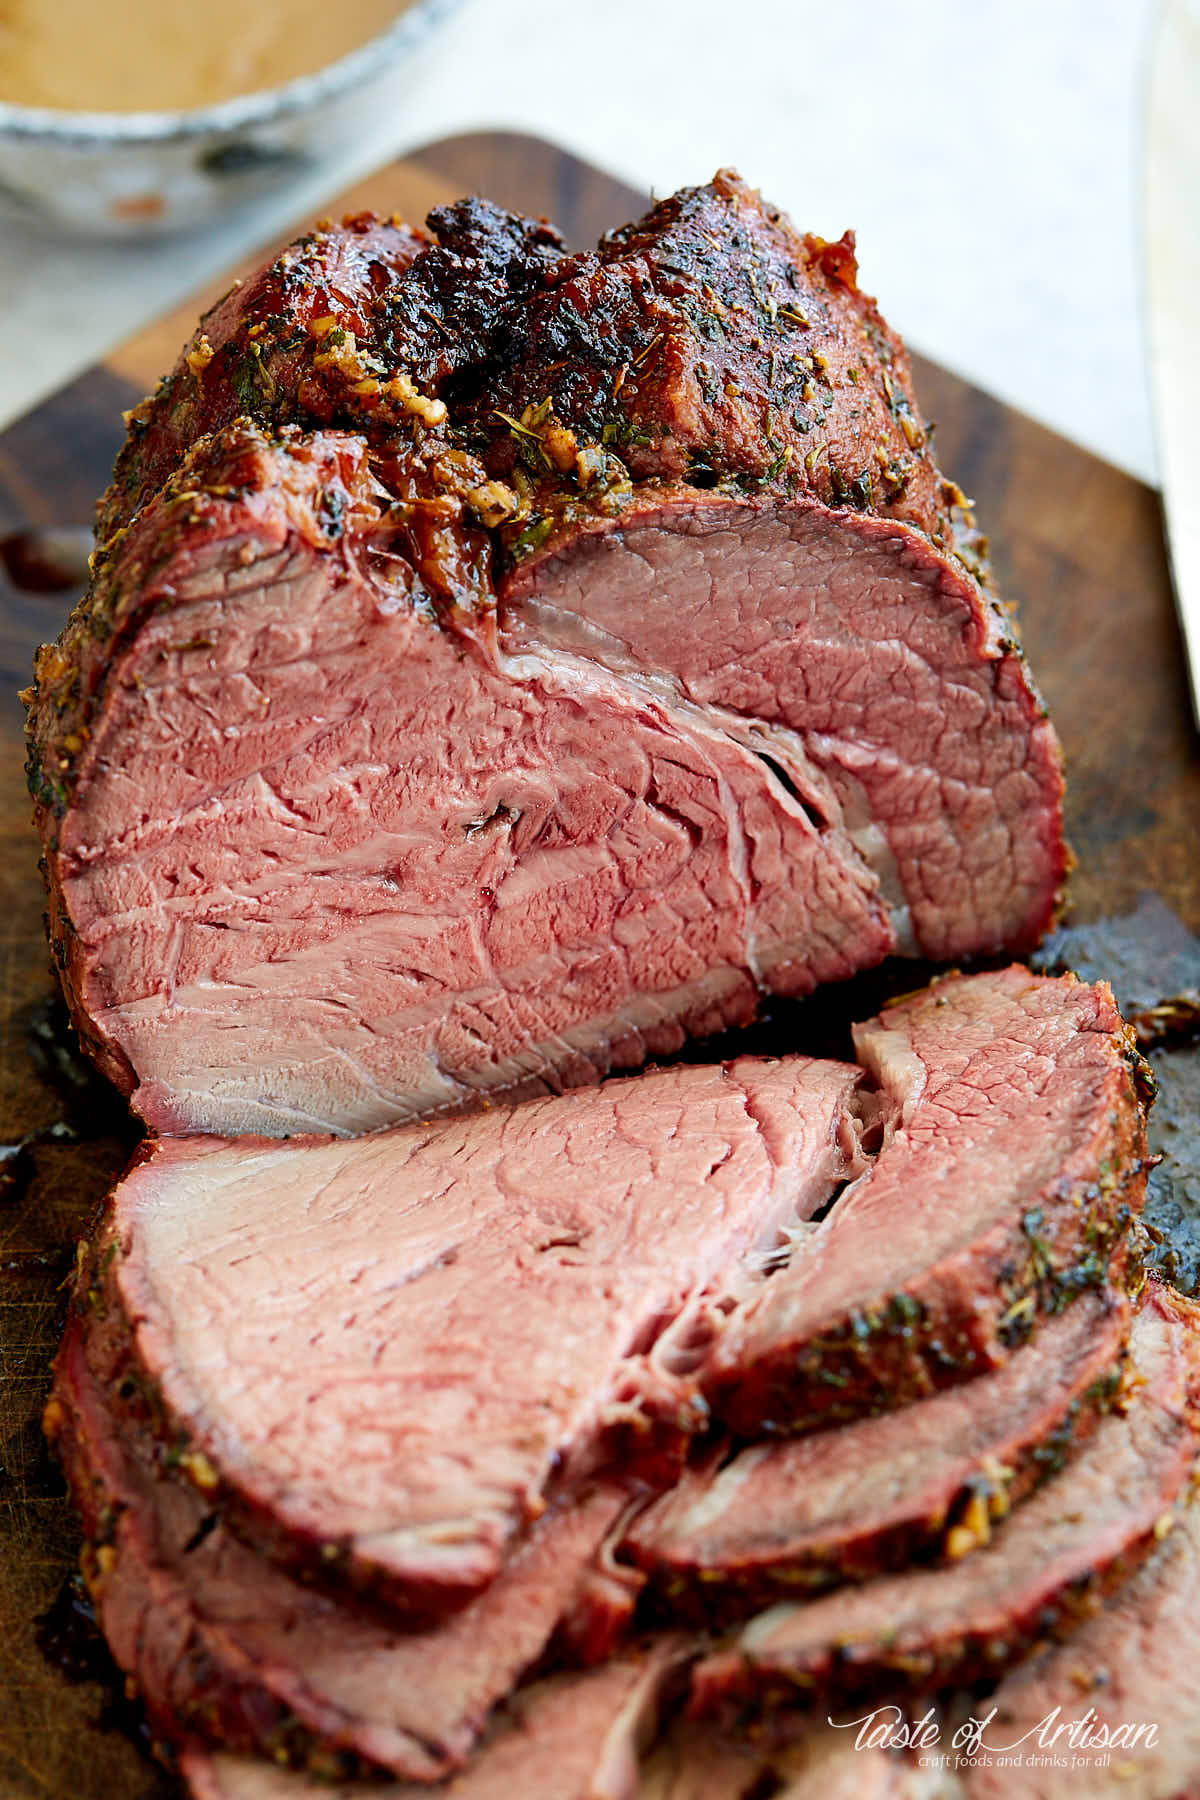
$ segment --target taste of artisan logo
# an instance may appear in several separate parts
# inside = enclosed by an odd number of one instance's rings
[[[852,1720],[827,1719],[832,1728],[856,1732],[854,1743],[857,1750],[901,1750],[920,1753],[917,1759],[922,1767],[964,1768],[986,1764],[1005,1766],[1107,1766],[1114,1751],[1149,1750],[1157,1744],[1158,1728],[1155,1723],[1137,1722],[1106,1723],[1091,1707],[1077,1717],[1064,1716],[1062,1706],[1054,1708],[1015,1738],[1007,1733],[996,1706],[981,1717],[971,1716],[955,1729],[948,1744],[943,1748],[943,1728],[933,1707],[918,1719],[907,1718],[898,1706],[887,1704]]]

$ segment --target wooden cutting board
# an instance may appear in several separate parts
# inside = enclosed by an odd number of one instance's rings
[[[151,1800],[173,1788],[111,1723],[112,1701],[93,1681],[70,1682],[38,1645],[59,1633],[61,1609],[51,1609],[76,1554],[76,1535],[57,1472],[42,1450],[38,1425],[74,1242],[122,1162],[130,1140],[122,1110],[103,1090],[87,1089],[44,1031],[30,1038],[54,989],[41,928],[42,894],[24,784],[17,690],[28,681],[33,647],[56,634],[74,596],[19,593],[0,580],[0,935],[4,1011],[0,1021],[0,1146],[66,1119],[82,1132],[79,1143],[50,1140],[4,1165],[13,1176],[0,1195],[0,1794],[55,1800]],[[1131,910],[1145,890],[1153,890],[1195,931],[1200,930],[1200,753],[1190,725],[1180,643],[1171,603],[1158,499],[1152,491],[931,364],[917,360],[917,385],[925,410],[938,421],[937,448],[942,465],[976,498],[1002,592],[1018,603],[1026,646],[1066,748],[1070,780],[1068,829],[1079,863],[1073,884],[1074,914],[1082,920]],[[176,313],[150,327],[0,436],[0,531],[89,519],[122,436],[121,413],[169,367],[201,308],[228,285],[228,273]],[[643,198],[550,144],[511,135],[477,134],[440,142],[380,172],[331,205],[330,213],[371,208],[419,219],[431,205],[469,190],[556,221],[576,246],[641,211]]]

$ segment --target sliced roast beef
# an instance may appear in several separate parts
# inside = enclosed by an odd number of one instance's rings
[[[666,204],[588,259],[561,258],[553,232],[467,202],[432,218],[442,245],[366,222],[302,243],[209,319],[162,393],[137,415],[106,520],[134,523],[100,553],[90,597],[38,663],[30,715],[30,773],[44,845],[54,948],[83,1041],[156,1130],[358,1130],[451,1106],[587,1081],[751,1016],[764,993],[798,995],[904,950],[954,958],[1032,945],[1053,913],[1064,870],[1058,747],[1003,618],[954,551],[945,492],[916,416],[902,351],[855,284],[850,247],[803,239],[732,177]],[[274,434],[228,422],[237,405]]]
[[[371,1588],[415,1616],[435,1617],[490,1582],[513,1535],[541,1508],[552,1476],[560,1486],[618,1452],[627,1468],[650,1467],[680,1444],[698,1402],[690,1383],[652,1361],[656,1337],[756,1267],[858,1167],[855,1067],[800,1058],[674,1068],[510,1109],[347,1141],[163,1140],[149,1144],[114,1194],[86,1285],[104,1314],[96,1336],[100,1372],[148,1412],[195,1486],[283,1560]]]
[[[697,1375],[717,1410],[741,1433],[801,1430],[877,1408],[889,1408],[998,1364],[1028,1335],[1040,1314],[1054,1314],[1084,1290],[1104,1286],[1111,1260],[1145,1194],[1145,1068],[1106,986],[1037,977],[1015,966],[995,973],[948,978],[854,1029],[857,1052],[890,1105],[889,1141],[873,1167],[755,1294],[711,1322],[716,1339]]]
[[[489,1114],[347,1142],[164,1141],[150,1147],[117,1191],[96,1251],[109,1377],[126,1378],[194,1479],[281,1561],[371,1587],[417,1617],[435,1617],[491,1580],[507,1543],[544,1495],[617,1454],[657,1483],[672,1472],[687,1434],[706,1422],[705,1389],[743,1429],[787,1430],[886,1405],[1001,1360],[1035,1318],[1104,1283],[1139,1193],[1141,1114],[1126,1036],[1104,991],[1013,970],[945,983],[859,1033],[883,1092],[865,1092],[853,1067],[801,1059],[682,1067]],[[892,1133],[878,1161],[817,1225],[805,1225],[862,1168],[862,1124]],[[474,1332],[489,1320],[490,1358],[482,1364]]]
[[[972,1708],[978,1718],[994,1712],[984,1735],[994,1752],[965,1773],[968,1800],[1005,1800],[1012,1794],[1013,1768],[1002,1760],[1008,1745],[1024,1756],[1031,1800],[1182,1800],[1196,1793],[1200,1772],[1200,1710],[1196,1703],[1195,1673],[1200,1664],[1200,1506],[1192,1505],[1178,1520],[1160,1548],[1096,1616],[1087,1620],[1067,1644],[1052,1648],[1010,1675],[992,1696]]]
[[[375,1767],[427,1782],[464,1763],[494,1706],[542,1654],[561,1615],[570,1610],[592,1554],[626,1500],[617,1487],[582,1493],[571,1508],[549,1513],[536,1523],[486,1594],[432,1633],[406,1634],[292,1579],[235,1539],[202,1494],[164,1476],[146,1431],[120,1418],[88,1361],[89,1336],[76,1317],[60,1350],[48,1420],[83,1518],[87,1545],[84,1562],[99,1619],[118,1665],[135,1681],[156,1732],[169,1741],[189,1733],[329,1774]]]
[[[908,1571],[804,1603],[776,1605],[749,1622],[733,1643],[702,1661],[693,1674],[691,1705],[696,1715],[738,1719],[760,1712],[787,1716],[787,1709],[835,1694],[851,1700],[911,1685],[929,1687],[970,1680],[1002,1668],[1054,1631],[1064,1635],[1095,1609],[1098,1597],[1122,1579],[1161,1541],[1191,1497],[1197,1450],[1193,1404],[1200,1367],[1200,1331],[1195,1313],[1167,1289],[1150,1288],[1132,1331],[1127,1392],[1121,1407],[1108,1415],[1073,1462],[1013,1513],[987,1544],[951,1567]]]
[[[638,1754],[654,1730],[663,1693],[671,1684],[677,1661],[676,1646],[665,1642],[642,1654],[629,1654],[587,1674],[551,1676],[516,1694],[476,1760],[436,1791],[451,1800],[581,1800],[638,1800]],[[195,1800],[408,1800],[428,1791],[408,1784],[334,1785],[257,1760],[220,1755],[189,1745],[180,1758],[181,1771]]]
[[[650,1575],[664,1613],[701,1623],[739,1617],[776,1599],[941,1556],[955,1560],[990,1537],[993,1525],[1085,1442],[1117,1388],[1129,1312],[1124,1296],[1104,1290],[1081,1300],[1047,1325],[999,1369],[902,1409],[795,1440],[717,1452],[711,1464],[690,1468],[674,1486],[637,1515],[621,1539],[621,1553]]]

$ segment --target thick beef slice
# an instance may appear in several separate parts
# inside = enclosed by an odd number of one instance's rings
[[[882,956],[893,942],[875,880],[849,842],[824,835],[748,747],[681,703],[668,704],[572,657],[527,657],[517,678],[491,654],[485,550],[465,523],[431,544],[399,517],[362,442],[336,433],[271,440],[236,426],[199,450],[106,561],[91,598],[38,664],[31,770],[46,848],[52,936],[73,1014],[88,1047],[156,1130],[355,1130],[466,1102],[497,1088],[516,1094],[586,1081],[753,1014],[760,988],[834,979]],[[433,501],[457,504],[427,456],[419,471]]]
[[[465,1119],[346,1141],[162,1140],[148,1145],[114,1195],[85,1287],[100,1283],[104,1375],[150,1391],[159,1429],[182,1452],[182,1470],[283,1559],[377,1589],[411,1612],[435,1617],[490,1582],[511,1539],[541,1507],[548,1483],[569,1481],[618,1449],[629,1466],[674,1454],[697,1406],[692,1384],[652,1358],[657,1339],[754,1269],[860,1165],[853,1105],[860,1072],[838,1063],[742,1060],[723,1066],[685,1066]]]
[[[1011,622],[960,564],[911,527],[798,501],[650,488],[639,490],[618,514],[565,525],[506,579],[501,592],[501,642],[513,655],[530,646],[574,648],[618,672],[668,686],[772,760],[830,838],[848,837],[881,881],[899,946],[938,959],[1033,947],[1053,916],[1066,866],[1061,836],[1063,783],[1057,741],[1013,640]]]
[[[985,1734],[990,1746],[1018,1745],[1027,1759],[1030,1800],[1185,1800],[1196,1793],[1200,1764],[1200,1710],[1196,1706],[1195,1671],[1200,1665],[1200,1507],[1193,1505],[1180,1517],[1154,1556],[1066,1644],[1049,1649],[1007,1677],[994,1694],[972,1708],[979,1718],[996,1708]],[[965,1773],[967,1800],[1005,1800],[1012,1794],[1013,1769],[997,1755]]]
[[[854,1700],[912,1685],[929,1688],[973,1680],[1008,1665],[1052,1632],[1066,1633],[1095,1610],[1098,1597],[1122,1579],[1162,1540],[1192,1496],[1197,1447],[1193,1403],[1200,1366],[1200,1335],[1195,1312],[1169,1290],[1151,1286],[1133,1329],[1127,1392],[1123,1404],[1100,1422],[1090,1441],[1065,1470],[1016,1510],[986,1545],[950,1568],[909,1570],[805,1603],[776,1605],[745,1625],[732,1644],[700,1662],[693,1675],[691,1705],[696,1715],[736,1719],[821,1702],[831,1693]]]
[[[671,1685],[678,1654],[673,1644],[661,1644],[642,1654],[629,1654],[587,1674],[550,1676],[516,1694],[485,1747],[467,1768],[436,1790],[451,1800],[579,1800],[638,1800],[638,1753],[654,1730],[663,1690]],[[428,1790],[405,1783],[334,1785],[260,1761],[219,1754],[191,1745],[181,1754],[180,1767],[194,1800],[412,1800]]]
[[[1014,967],[968,978],[951,976],[854,1029],[857,1051],[892,1109],[887,1141],[876,1162],[776,1273],[715,1324],[716,1339],[698,1374],[714,1406],[738,1432],[793,1431],[897,1404],[999,1364],[1044,1314],[1054,1314],[1084,1290],[1101,1287],[1145,1194],[1145,1073],[1131,1035],[1115,1010],[1108,985],[1038,977]]]
[[[233,1537],[201,1492],[164,1476],[153,1440],[144,1429],[121,1418],[89,1362],[89,1332],[74,1318],[60,1350],[47,1420],[82,1514],[88,1543],[83,1561],[100,1622],[119,1666],[134,1680],[156,1731],[169,1740],[194,1732],[227,1745],[334,1772],[369,1766],[428,1782],[463,1764],[494,1706],[543,1652],[606,1531],[626,1502],[618,1487],[585,1491],[568,1509],[551,1511],[531,1527],[485,1595],[432,1633],[409,1634],[295,1581]]]
[[[620,1552],[650,1576],[662,1612],[700,1622],[736,1617],[778,1598],[934,1558],[956,1560],[989,1539],[996,1522],[1085,1442],[1117,1387],[1130,1310],[1124,1296],[1105,1291],[1081,1299],[996,1370],[901,1409],[784,1443],[757,1444],[687,1470],[676,1484],[636,1516],[623,1533]]]

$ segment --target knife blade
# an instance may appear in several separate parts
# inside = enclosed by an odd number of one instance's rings
[[[1172,576],[1186,652],[1194,718],[1200,727],[1200,142],[1200,0],[1165,0],[1154,47],[1150,84],[1146,179],[1146,243],[1151,381]]]

